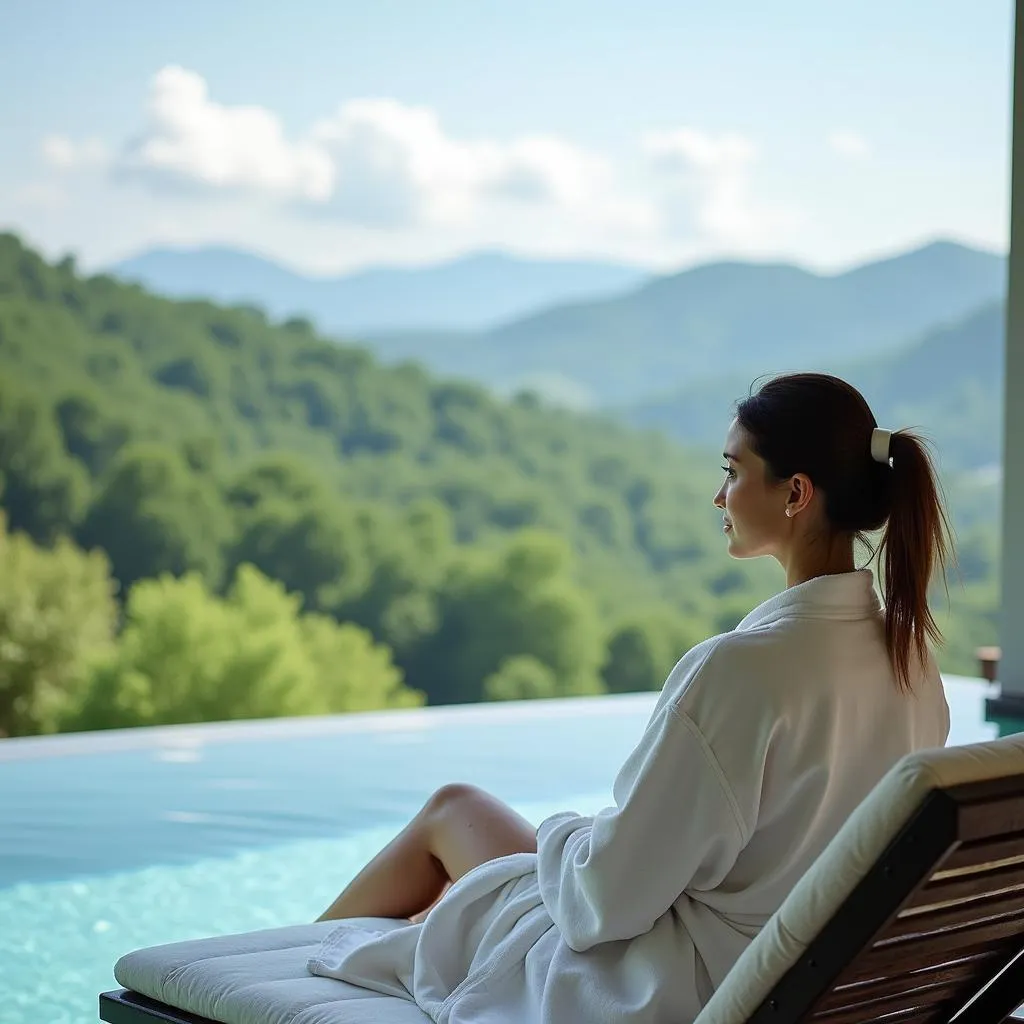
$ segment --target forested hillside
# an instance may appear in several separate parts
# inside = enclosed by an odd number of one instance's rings
[[[163,300],[107,277],[83,278],[69,260],[51,267],[10,235],[0,237],[0,476],[7,529],[0,552],[0,730],[9,733],[458,701],[614,691],[658,686],[677,655],[703,635],[730,627],[781,580],[771,564],[730,562],[710,500],[718,484],[718,457],[608,422],[544,408],[528,394],[503,404],[476,386],[434,379],[412,364],[384,369],[363,349],[322,340],[302,319],[274,325],[256,310]],[[968,615],[959,616],[950,664],[969,668],[971,644],[989,635],[991,555],[980,548]]]
[[[195,601],[232,597],[239,566],[250,564],[300,598],[302,612],[360,626],[390,650],[407,683],[433,702],[655,686],[677,653],[701,634],[729,626],[773,584],[770,566],[735,566],[726,559],[710,497],[717,485],[717,459],[685,453],[667,441],[618,426],[541,408],[528,396],[501,404],[475,386],[434,380],[413,366],[383,369],[363,350],[321,341],[304,320],[273,326],[258,311],[165,301],[103,276],[84,280],[67,261],[54,268],[9,236],[0,239],[0,468],[8,526],[47,546],[66,533],[81,547],[104,551],[130,614],[139,581],[193,573]],[[133,665],[121,674],[127,694],[102,700],[132,704]],[[143,588],[151,617],[157,590]]]

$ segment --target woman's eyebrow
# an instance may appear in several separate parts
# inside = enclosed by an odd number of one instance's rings
[[[734,454],[727,452],[723,452],[723,457],[728,460],[736,462],[740,461],[738,456]]]

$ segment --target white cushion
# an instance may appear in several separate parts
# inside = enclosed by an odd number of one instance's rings
[[[1024,733],[983,743],[922,751],[906,756],[891,769],[849,819],[740,958],[699,1015],[695,1024],[743,1024],[787,971],[796,962],[932,789],[1024,773]]]
[[[311,976],[305,966],[335,922],[322,922],[176,943],[138,950],[121,958],[114,967],[115,978],[122,986],[171,1006],[229,1024],[430,1024],[430,1018],[413,1002],[368,991],[337,980]],[[398,922],[372,922],[377,929],[394,927]]]

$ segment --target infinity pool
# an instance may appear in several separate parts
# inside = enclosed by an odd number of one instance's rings
[[[5,1024],[96,1024],[96,993],[116,986],[110,969],[120,954],[141,946],[307,921],[316,917],[350,877],[402,826],[436,787],[450,781],[471,781],[498,795],[534,822],[562,808],[591,813],[608,803],[614,774],[642,731],[656,695],[646,694],[275,721],[146,729],[0,742],[0,1014]],[[978,682],[948,679],[947,688],[953,722],[951,744],[993,738],[997,728],[984,721],[983,699],[988,689]]]

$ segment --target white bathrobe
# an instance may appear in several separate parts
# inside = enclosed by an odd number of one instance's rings
[[[731,632],[711,638],[687,652],[670,674],[644,733],[614,782],[614,805],[589,818],[565,812],[544,820],[537,833],[538,854],[516,854],[486,863],[457,881],[421,926],[350,920],[329,933],[309,971],[413,1000],[438,1024],[685,1024],[692,1021],[738,957],[847,818],[892,764],[911,750],[944,745],[950,720],[938,672],[931,660],[915,672],[911,694],[898,689],[885,649],[880,610],[869,571],[808,580],[763,603]]]

